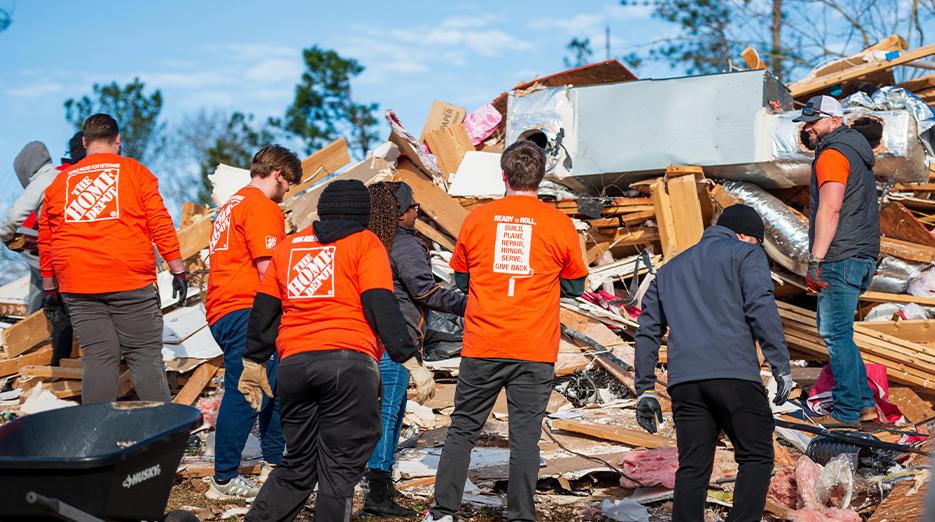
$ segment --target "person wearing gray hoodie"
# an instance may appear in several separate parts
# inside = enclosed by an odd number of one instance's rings
[[[32,215],[39,212],[45,190],[52,182],[59,172],[53,164],[49,151],[42,141],[32,141],[27,143],[13,161],[14,171],[25,191],[14,201],[0,229],[0,240],[7,244],[14,240],[20,227],[36,229],[38,218]],[[26,230],[25,236],[33,235],[32,250],[28,244],[18,251],[30,269],[31,282],[28,300],[29,314],[41,308],[43,295],[39,267],[39,259],[35,244],[37,234],[31,234]]]

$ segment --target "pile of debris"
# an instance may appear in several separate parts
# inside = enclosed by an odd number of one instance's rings
[[[637,326],[640,298],[656,268],[695,243],[723,208],[740,201],[756,208],[767,222],[766,244],[800,398],[776,410],[775,470],[767,509],[775,520],[920,519],[928,476],[929,435],[935,415],[935,236],[935,130],[935,75],[893,86],[892,68],[935,54],[935,44],[909,51],[901,38],[891,37],[852,57],[816,68],[806,79],[784,86],[762,67],[754,52],[745,52],[749,71],[662,80],[639,80],[618,61],[601,62],[523,83],[473,112],[441,101],[434,102],[418,139],[388,110],[389,140],[353,165],[342,138],[303,160],[303,179],[281,203],[290,233],[312,224],[321,189],[338,179],[407,181],[421,207],[416,229],[432,247],[433,271],[440,282],[451,284],[450,256],[464,218],[474,206],[504,195],[499,160],[503,147],[519,139],[531,139],[547,151],[547,177],[539,197],[574,219],[590,274],[586,293],[578,300],[562,300],[563,331],[555,385],[541,439],[540,493],[554,504],[579,504],[614,520],[646,520],[669,511],[677,459],[670,403],[664,387],[666,359],[662,349],[657,393],[667,417],[657,434],[649,435],[635,424],[633,336]],[[815,301],[806,291],[808,180],[813,153],[793,120],[795,104],[818,92],[844,97],[847,123],[865,134],[874,147],[881,198],[882,259],[870,290],[862,296],[855,339],[864,356],[890,423],[871,433],[837,430],[809,418],[828,404],[827,349],[816,330]],[[199,434],[178,475],[187,480],[211,475],[210,429],[219,401],[222,360],[205,322],[202,300],[213,211],[187,204],[179,234],[183,254],[195,281],[185,307],[174,306],[168,272],[158,274],[165,314],[164,359],[176,402],[198,405],[206,414],[209,429]],[[0,363],[0,407],[8,417],[72,403],[81,393],[80,347],[59,367],[51,368],[48,326],[41,312],[24,317],[25,279],[0,288],[0,312],[6,319]],[[424,499],[431,493],[457,380],[459,322],[433,316],[445,348],[426,347],[439,387],[435,399],[425,406],[409,402],[397,475],[401,492]],[[501,395],[472,456],[467,502],[499,506],[508,476],[507,407]],[[709,492],[709,509],[720,512],[731,505],[736,468],[729,442],[719,447]],[[221,203],[247,182],[248,172],[221,164],[212,176],[215,203]],[[128,371],[121,375],[121,397],[134,397]],[[241,472],[257,474],[260,466],[247,464]],[[775,388],[764,365],[764,383]]]

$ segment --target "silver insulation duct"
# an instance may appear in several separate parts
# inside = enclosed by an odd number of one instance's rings
[[[929,265],[912,263],[889,256],[884,256],[878,265],[868,290],[896,294],[903,294],[907,292],[911,279]]]
[[[808,266],[808,229],[806,219],[781,201],[758,186],[751,183],[732,181],[727,181],[722,186],[742,203],[754,208],[761,216],[765,224],[765,236],[764,247],[769,257],[791,272],[802,276],[806,274]]]

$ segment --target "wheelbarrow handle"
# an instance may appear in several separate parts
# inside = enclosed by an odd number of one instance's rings
[[[29,491],[26,495],[26,501],[30,504],[39,506],[60,519],[72,522],[106,522],[55,498],[46,497],[33,491]]]

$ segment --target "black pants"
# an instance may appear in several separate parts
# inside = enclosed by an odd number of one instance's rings
[[[739,469],[733,495],[733,506],[727,519],[728,522],[759,522],[762,518],[774,458],[772,440],[774,424],[765,389],[761,383],[734,379],[714,379],[677,384],[669,389],[676,429],[679,464],[676,479],[672,522],[701,522],[704,518],[704,508],[715,452],[715,443],[722,429],[735,448],[735,458]]]
[[[320,522],[338,522],[350,520],[354,489],[364,473],[367,461],[380,436],[380,381],[378,365],[374,359],[362,353],[348,350],[302,352],[288,357],[280,363],[277,390],[281,403],[281,422],[288,452],[280,465],[273,470],[246,516],[246,520],[289,521],[295,518],[314,489],[318,485],[314,520]]]
[[[540,460],[539,445],[542,421],[551,391],[551,384],[554,377],[554,366],[548,363],[495,359],[462,358],[455,395],[455,404],[436,476],[435,505],[430,511],[435,520],[449,514],[456,518],[461,505],[470,461],[470,454],[501,390],[505,387],[508,404],[510,449],[507,516],[510,521],[536,521],[534,496]]]

